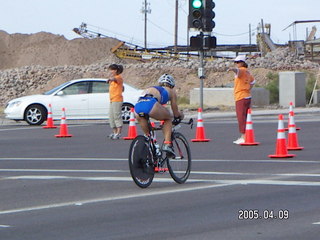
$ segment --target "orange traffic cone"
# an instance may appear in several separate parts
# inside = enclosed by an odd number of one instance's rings
[[[128,131],[128,135],[127,137],[123,137],[124,140],[133,140],[137,135],[137,130],[135,120],[136,122],[134,114],[134,108],[131,108],[130,113],[129,127]]]
[[[281,113],[279,116],[278,127],[277,136],[276,149],[276,153],[273,155],[269,155],[270,158],[290,158],[296,156],[293,154],[288,154],[286,143],[285,131],[284,129],[283,116]]]
[[[49,105],[49,109],[47,117],[47,125],[42,127],[45,129],[57,128],[57,126],[54,126],[52,115],[52,107],[50,103]]]
[[[196,129],[196,138],[191,140],[193,142],[208,142],[212,139],[207,139],[205,136],[205,131],[203,123],[202,114],[202,110],[200,107],[198,110],[197,131]]]
[[[244,146],[257,145],[261,144],[259,142],[255,142],[254,132],[252,119],[251,114],[251,109],[248,109],[248,111],[246,123],[245,140],[245,142],[240,144],[240,145]]]
[[[68,128],[66,123],[66,119],[65,108],[62,108],[62,114],[60,126],[60,134],[54,136],[58,138],[64,138],[71,137],[74,135],[68,134]]]
[[[288,137],[288,143],[287,150],[300,150],[304,149],[304,147],[300,147],[298,143],[298,136],[296,132],[296,128],[294,118],[294,113],[292,112],[290,112],[290,116],[289,121],[290,121]]]
[[[289,116],[288,121],[288,127],[284,129],[287,131],[289,131],[290,121],[290,114],[293,113],[294,113],[293,108],[293,104],[294,103],[290,102],[289,107],[289,113],[288,118]],[[300,130],[301,129],[296,126],[296,130]]]

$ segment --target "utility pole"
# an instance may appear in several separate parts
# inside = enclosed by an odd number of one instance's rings
[[[145,14],[144,15],[144,48],[147,49],[147,16],[148,12],[150,14],[151,12],[150,5],[151,4],[146,1],[148,0],[144,0],[143,7],[142,5],[141,13]]]
[[[251,38],[252,33],[251,32],[251,24],[249,24],[249,45],[253,44],[252,43]],[[250,51],[250,56],[252,54]]]
[[[146,50],[147,48],[147,0],[145,0],[144,15],[144,46]]]
[[[179,2],[180,1],[176,0],[175,5],[175,26],[174,41],[174,52],[177,52],[178,38],[178,8]]]
[[[251,33],[252,35],[251,30],[251,24],[249,24],[249,42],[250,46],[252,44],[251,37]]]

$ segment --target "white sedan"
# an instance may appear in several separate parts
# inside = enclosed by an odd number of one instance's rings
[[[32,125],[41,125],[46,120],[49,109],[49,103],[52,107],[52,117],[55,121],[61,119],[62,112],[62,108],[65,108],[67,119],[108,119],[109,107],[109,86],[107,83],[107,79],[77,79],[65,83],[43,94],[26,96],[14,99],[9,101],[4,111],[6,118],[18,121],[23,120]],[[130,111],[131,109],[137,101],[142,91],[135,88],[125,83],[123,95],[124,99],[122,110],[123,121],[128,122],[130,118]]]

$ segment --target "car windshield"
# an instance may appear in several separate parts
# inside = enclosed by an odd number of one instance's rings
[[[68,84],[70,83],[68,82],[66,82],[62,84],[42,94],[45,95],[50,95],[55,92],[59,89],[62,88]]]

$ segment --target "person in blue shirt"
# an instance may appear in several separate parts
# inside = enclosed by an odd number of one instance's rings
[[[172,128],[172,123],[173,117],[177,122],[181,121],[184,117],[182,111],[179,111],[177,103],[177,95],[175,89],[175,80],[171,75],[167,74],[163,74],[158,80],[158,86],[153,86],[146,89],[143,92],[134,108],[135,109],[136,117],[143,131],[146,135],[149,133],[148,129],[147,120],[141,115],[148,114],[152,118],[160,121],[164,121],[163,126],[164,141],[163,150],[168,153],[174,155],[174,152],[172,148],[171,136]],[[168,103],[170,101],[172,113],[163,105]]]

